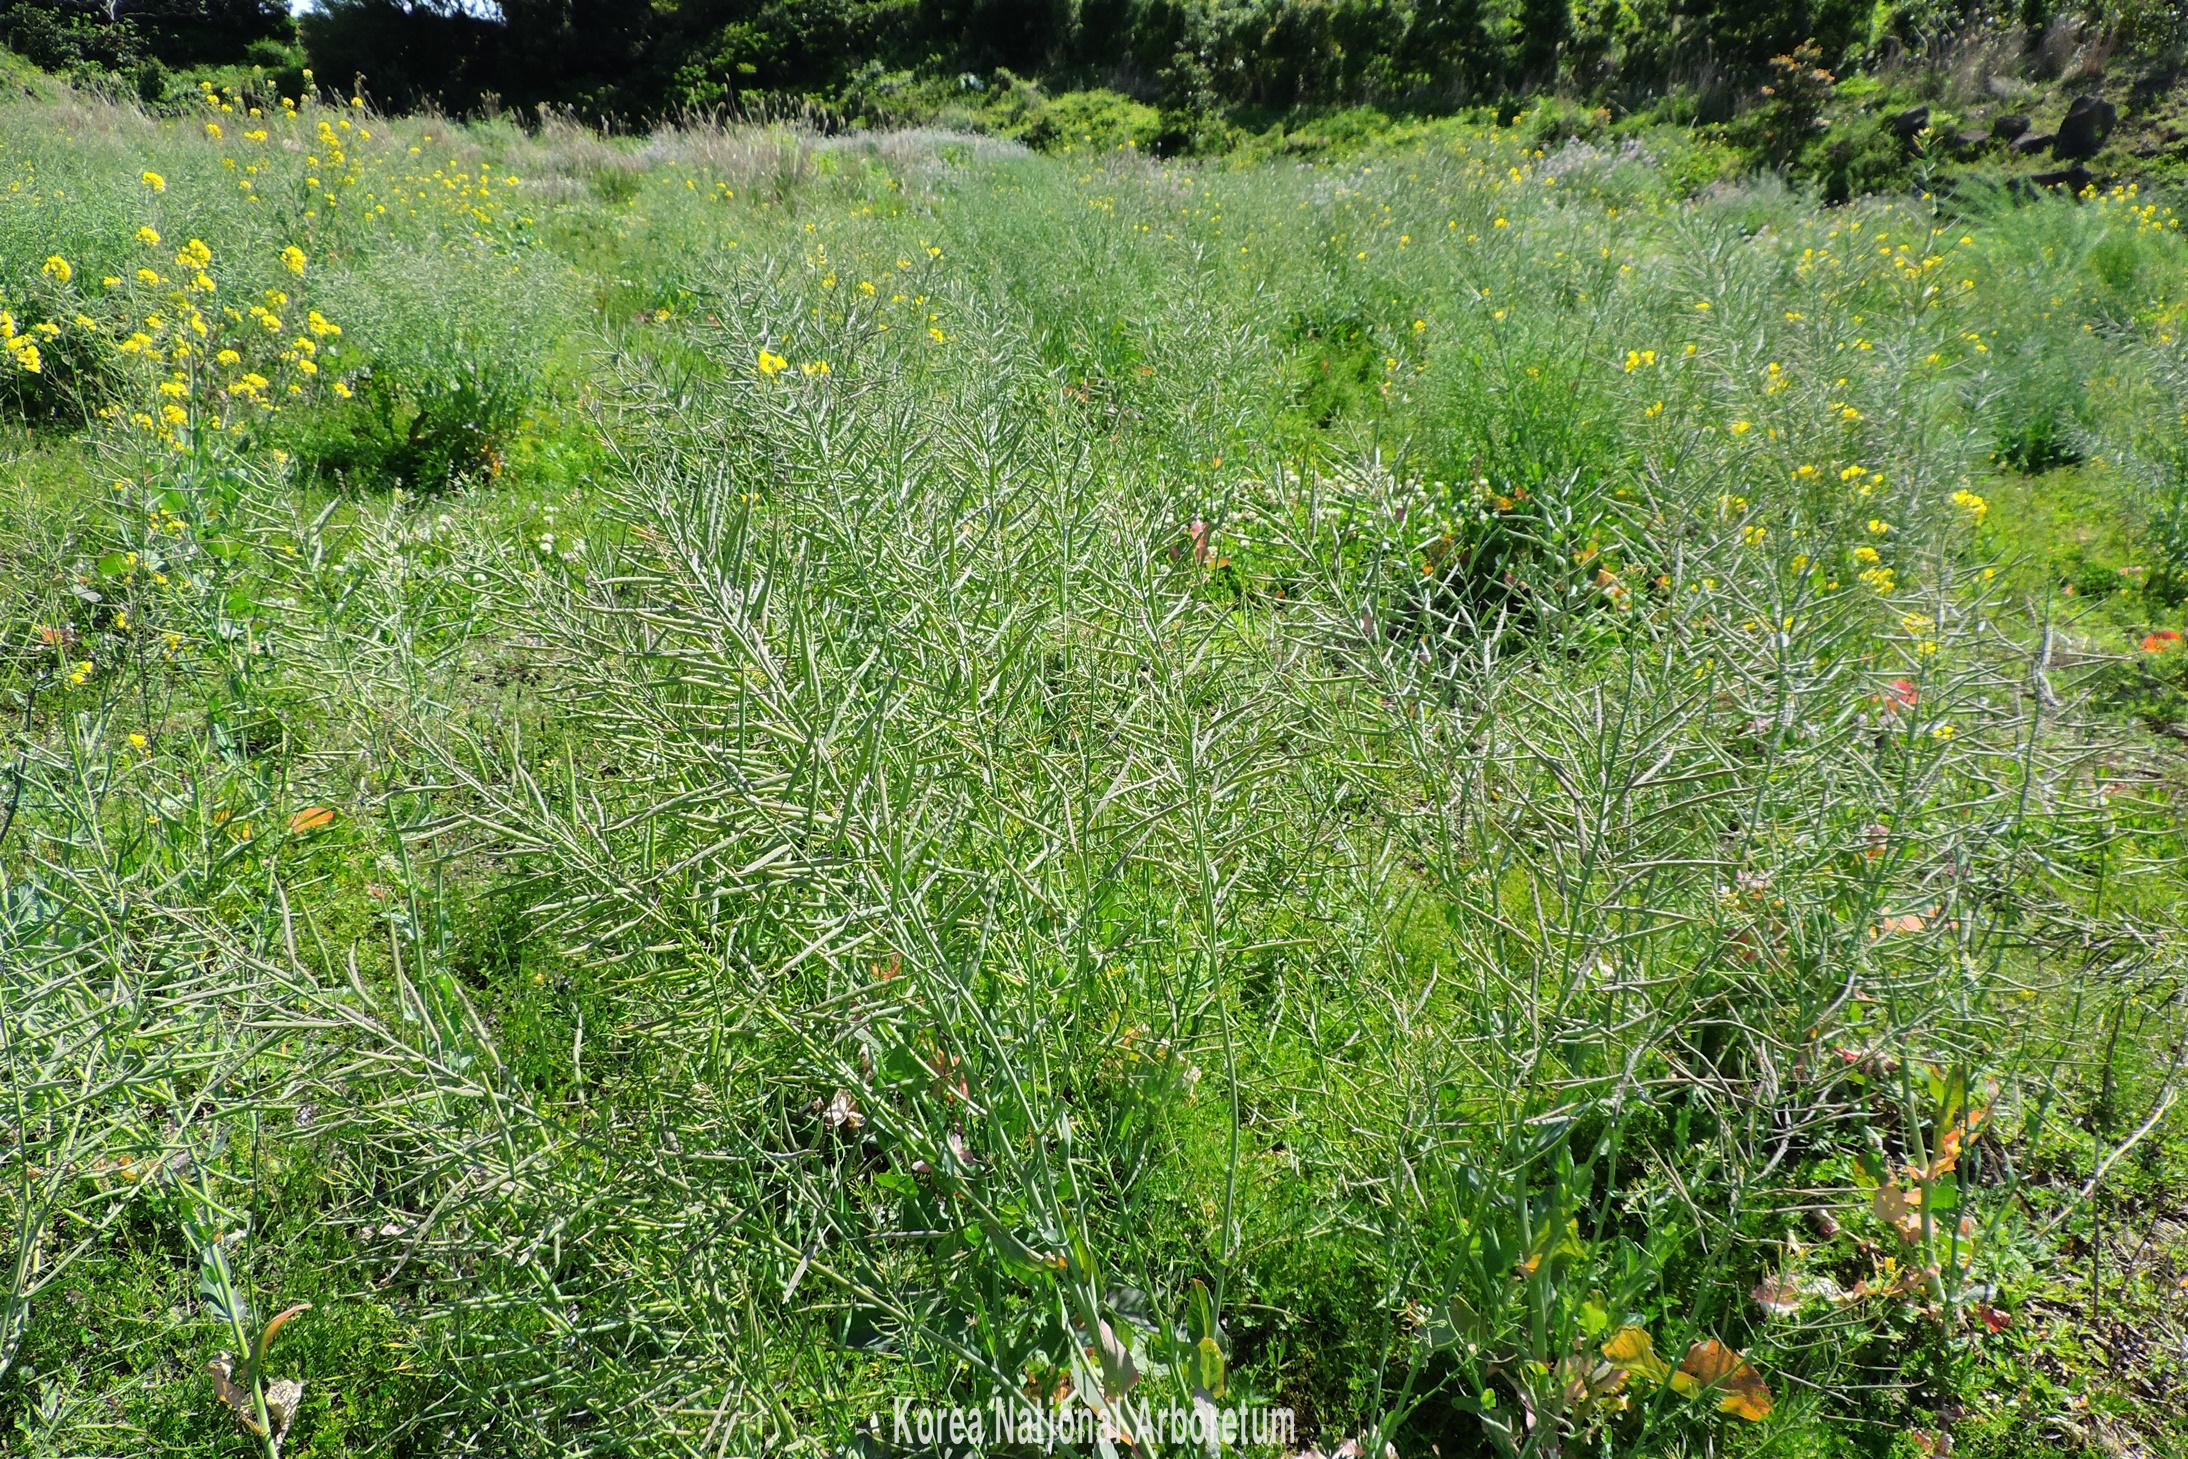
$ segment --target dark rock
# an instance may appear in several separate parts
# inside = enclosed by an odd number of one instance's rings
[[[2139,159],[2151,159],[2160,156],[2163,149],[2156,142],[2147,142],[2133,148],[2133,155]]]
[[[2017,138],[2011,145],[2011,151],[2017,156],[2031,156],[2050,149],[2056,138],[2050,133],[2029,133]]]
[[[2074,100],[2059,128],[2053,147],[2054,155],[2062,160],[2092,157],[2098,152],[2118,120],[2117,109],[2113,104],[2099,97],[2084,95]]]
[[[2087,168],[2078,163],[2067,168],[2036,174],[2028,180],[2038,188],[2063,188],[2076,197],[2086,188],[2092,185],[2094,178]]]
[[[1929,123],[1931,110],[1926,105],[1910,108],[1890,118],[1889,125],[1894,134],[1904,142],[1912,142]]]
[[[1991,126],[1991,136],[2003,142],[2010,142],[2026,134],[2030,129],[2030,119],[2023,115],[2010,115],[1996,119]]]
[[[1979,150],[1988,145],[1994,137],[1992,133],[1979,127],[1960,131],[1954,134],[1952,138],[1954,145],[1964,150],[1972,151]]]

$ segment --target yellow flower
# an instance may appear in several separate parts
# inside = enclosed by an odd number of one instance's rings
[[[763,375],[771,377],[786,367],[788,362],[784,357],[762,347],[757,353],[757,367]]]
[[[131,733],[127,738],[132,747],[140,751],[145,750],[148,744],[146,737],[138,733]]]
[[[223,136],[223,131],[219,124],[210,121],[205,124],[205,130],[209,139],[220,140]]]
[[[183,424],[187,419],[187,412],[180,405],[170,404],[162,408],[161,415],[166,422],[173,425]]]
[[[323,337],[341,335],[340,327],[331,323],[318,311],[312,310],[307,313],[307,328],[312,335]]]
[[[1743,530],[1743,541],[1750,547],[1760,546],[1766,538],[1767,530],[1763,525],[1751,525]]]
[[[802,373],[808,377],[828,375],[831,371],[827,361],[815,361],[801,364],[800,368]]]
[[[1855,549],[1853,555],[1858,562],[1875,563],[1880,561],[1880,556],[1873,547],[1863,545]]]
[[[1951,724],[1941,722],[1932,728],[1931,733],[1932,738],[1939,741],[1945,741],[1953,737],[1955,730]]]
[[[944,332],[937,327],[930,326],[928,332],[932,340],[937,343],[941,343],[945,342],[947,337]]]
[[[167,185],[164,177],[153,171],[147,170],[141,173],[140,180],[141,184],[156,194],[163,194],[166,190]]]
[[[332,388],[337,397],[345,400],[352,398],[353,392],[347,384],[338,381],[333,384]]]
[[[1965,489],[1955,491],[1951,499],[1953,503],[1968,512],[1973,521],[1980,524],[1987,513],[1987,500]]]
[[[136,274],[138,281],[147,285],[157,285],[163,281],[160,275],[155,271],[148,268],[140,268]]]
[[[212,261],[212,255],[208,246],[200,239],[192,238],[176,256],[177,264],[186,269],[201,270],[209,266]]]
[[[1891,525],[1879,519],[1870,519],[1867,524],[1867,529],[1871,534],[1880,536],[1889,534],[1893,529]]]
[[[1731,434],[1736,437],[1743,435],[1751,429],[1751,423],[1745,419],[1732,422],[1728,428]]]
[[[240,362],[240,356],[238,352],[232,349],[223,349],[216,354],[215,358],[218,363],[225,366],[232,366]]]
[[[45,260],[42,271],[46,276],[51,277],[64,284],[69,283],[73,275],[73,269],[66,259],[58,255],[52,255]]]
[[[157,246],[161,240],[158,232],[148,225],[139,228],[135,234],[136,240],[149,246]]]
[[[300,276],[304,274],[308,260],[306,254],[299,248],[292,244],[283,248],[280,254],[280,261],[293,274]]]
[[[26,343],[11,349],[18,365],[24,372],[34,374],[42,373],[42,359],[36,346]]]

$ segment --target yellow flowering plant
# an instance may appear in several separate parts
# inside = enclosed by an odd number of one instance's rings
[[[99,413],[122,421],[163,450],[181,453],[216,435],[244,436],[283,408],[308,398],[339,372],[341,327],[281,287],[262,288],[254,297],[233,282],[225,292],[217,274],[225,272],[208,242],[191,236],[166,259],[146,258],[134,282],[107,292],[111,323],[103,333],[124,384]],[[265,276],[264,264],[249,272]]]

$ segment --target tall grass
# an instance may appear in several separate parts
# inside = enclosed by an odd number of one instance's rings
[[[2176,407],[2177,232],[2126,198],[2080,210],[1891,199],[1826,212],[1765,183],[1682,199],[1644,159],[1529,153],[1494,131],[1338,169],[1042,161],[962,144],[685,132],[630,145],[479,129],[463,142],[550,172],[509,252],[472,272],[360,234],[329,267],[371,358],[407,347],[399,320],[442,300],[452,338],[514,340],[479,379],[582,338],[596,464],[580,481],[458,465],[446,495],[365,473],[315,480],[265,450],[105,439],[125,486],[87,494],[79,538],[118,551],[151,515],[191,574],[19,584],[11,644],[67,623],[96,671],[24,652],[5,901],[9,1413],[26,1448],[228,1450],[247,1439],[196,1372],[216,1343],[300,1299],[271,1369],[306,1381],[290,1451],[743,1454],[890,1450],[892,1402],[1072,1391],[1094,1407],[1287,1404],[1311,1437],[1413,1453],[1883,1451],[1905,1429],[2017,1412],[1999,1377],[2127,1151],[2157,1148],[2174,1098],[2178,772],[2076,678],[2112,632],[2004,561],[1994,480],[2017,432],[2118,426],[2055,358],[2103,360]],[[73,1334],[102,1284],[171,1362],[130,1375]],[[198,140],[147,130],[144,141],[212,173]],[[188,1277],[218,1269],[239,1292],[193,1299]]]

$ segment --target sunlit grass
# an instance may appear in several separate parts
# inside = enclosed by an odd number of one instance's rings
[[[240,188],[218,99],[203,125],[10,103],[0,138],[34,185],[0,197],[8,259],[121,257],[161,177],[159,232],[323,287],[347,363],[243,428],[87,342],[63,429],[43,411],[7,586],[10,829],[0,847],[11,1268],[0,1318],[0,1415],[65,1452],[265,1448],[216,1402],[203,1363],[300,1299],[261,1378],[305,1382],[289,1452],[834,1453],[900,1395],[956,1404],[1060,1385],[1098,1402],[1286,1404],[1316,1439],[1417,1452],[1887,1452],[1910,1431],[2047,1421],[2164,1425],[2087,1366],[2045,1365],[2107,1185],[2172,1159],[2179,761],[2144,731],[2180,691],[2179,609],[2115,569],[2156,560],[2177,453],[2184,248],[2163,205],[1892,197],[1825,211],[1766,181],[1686,197],[1650,157],[1538,152],[1497,131],[1454,131],[1337,166],[1171,167],[1126,153],[1041,159],[968,138],[684,130],[635,141],[268,107],[267,184]],[[2115,515],[2094,530],[2119,587],[2075,587],[2041,482],[2068,479]],[[63,283],[9,263],[18,319]],[[355,160],[327,203],[326,132]]]

